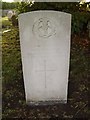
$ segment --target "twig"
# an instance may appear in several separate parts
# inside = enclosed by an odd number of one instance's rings
[[[84,107],[88,104],[84,104],[81,109],[80,109],[76,112],[74,116],[75,116],[84,108],[86,108]]]

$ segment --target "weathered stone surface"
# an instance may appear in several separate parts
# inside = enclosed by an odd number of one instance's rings
[[[27,104],[28,102],[53,101],[62,101],[66,103],[67,102],[68,82],[69,65],[70,53],[70,42],[71,22],[71,15],[67,13],[54,11],[47,11],[43,10],[45,11],[35,11],[26,13],[19,15],[19,19],[20,37],[21,50],[22,58],[23,72],[26,98]]]

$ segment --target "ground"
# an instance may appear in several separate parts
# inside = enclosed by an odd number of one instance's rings
[[[89,49],[88,49],[90,42],[88,37],[88,33],[86,32],[80,35],[75,35],[74,33],[71,37],[71,51],[69,76],[68,95],[68,103],[66,104],[58,104],[42,106],[30,106],[26,105],[25,98],[24,85],[23,81],[22,68],[21,57],[20,46],[19,31],[18,27],[12,27],[7,25],[5,26],[8,26],[3,28],[2,41],[2,101],[2,115],[3,119],[6,118],[18,118],[16,119],[22,118],[26,118],[24,119],[30,118],[34,120],[35,119],[45,118],[45,120],[48,119],[56,118],[57,119],[55,120],[63,118],[62,119],[68,118],[66,119],[73,118],[71,119],[81,118],[84,120],[88,119],[90,111],[89,112],[88,105],[88,96],[89,88],[88,84],[89,74],[89,68],[88,64],[90,60],[89,55]]]

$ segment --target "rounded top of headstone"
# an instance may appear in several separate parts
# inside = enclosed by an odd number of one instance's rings
[[[71,14],[69,13],[64,12],[60,11],[50,10],[36,10],[38,11],[34,11],[23,13],[19,14],[19,16],[30,15],[28,14],[33,14],[36,13],[34,14],[39,13],[52,13],[63,14],[71,16]]]

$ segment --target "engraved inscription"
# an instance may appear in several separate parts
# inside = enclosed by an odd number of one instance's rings
[[[55,34],[56,34],[56,30],[53,22],[47,18],[45,17],[46,18],[41,18],[37,21],[34,23],[32,30],[35,35],[39,37],[46,38],[51,36]]]
[[[44,72],[45,77],[44,75],[45,79],[45,88],[47,88],[47,78],[48,80],[47,76],[47,72],[50,72],[48,71],[53,72],[57,70],[53,69],[47,69],[47,66],[46,62],[48,61],[44,60],[44,69],[40,70],[36,70],[36,72]]]

